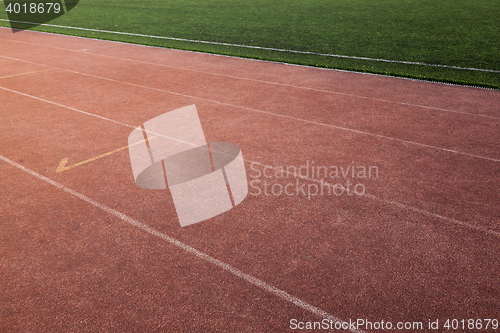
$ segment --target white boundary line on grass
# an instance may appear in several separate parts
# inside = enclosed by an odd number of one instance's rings
[[[134,59],[118,57],[85,51],[76,50],[21,41],[7,39],[7,41],[51,48],[71,52],[75,52],[90,55],[133,62],[187,71],[231,78],[249,81],[269,84],[307,90],[321,92],[338,95],[372,100],[426,109],[467,115],[475,117],[479,117],[500,120],[500,117],[481,114],[477,114],[466,112],[447,109],[429,106],[395,101],[372,97],[346,93],[295,85],[263,80],[218,73],[173,66]],[[424,81],[428,83],[449,84],[440,82]],[[370,75],[379,75],[375,74],[358,72],[353,72],[356,73]],[[249,60],[255,60],[257,59],[253,59],[233,57],[234,58]],[[401,77],[396,77],[394,78],[402,79],[415,80]],[[465,87],[478,88],[476,87],[459,85],[457,86]],[[86,37],[72,36],[73,37],[87,39]],[[195,51],[188,51],[178,50],[185,52],[191,52],[200,53]],[[300,66],[300,65],[283,63],[287,65]],[[495,90],[491,88],[479,88],[481,89]],[[23,60],[12,58],[13,60],[23,61]],[[46,32],[32,31],[38,33],[44,33]],[[223,55],[211,54],[215,56],[221,56]],[[318,69],[326,69],[324,68],[314,67]],[[134,45],[143,46],[145,45],[135,44]],[[11,58],[4,56],[0,56],[4,58]],[[106,41],[109,42],[115,42],[117,41]],[[343,71],[341,70],[334,69],[337,71]]]
[[[374,73],[352,70],[348,70],[336,68],[318,67],[310,65],[305,65],[292,63],[282,62],[278,60],[265,60],[253,58],[248,58],[214,53],[210,53],[199,51],[176,49],[169,47],[165,47],[132,43],[114,40],[110,40],[79,36],[33,30],[29,32],[44,34],[56,35],[68,37],[108,42],[146,47],[156,48],[203,54],[208,54],[219,57],[224,57],[262,62],[273,63],[290,66],[312,68],[320,70],[353,73],[364,75],[386,77],[397,79],[434,84],[477,89],[486,90],[491,90],[495,91],[500,89],[495,88],[462,84],[425,79],[421,79],[387,74]],[[0,29],[12,29],[6,27],[0,26]],[[81,52],[82,53],[93,54],[89,52]],[[41,44],[33,44],[37,46]]]
[[[380,62],[414,65],[455,69],[471,71],[478,71],[496,73],[500,73],[500,70],[494,70],[465,67],[447,65],[433,64],[418,62],[404,61],[374,58],[353,56],[330,54],[295,50],[275,48],[237,44],[217,42],[170,37],[141,34],[103,30],[97,29],[74,27],[46,24],[42,24],[30,22],[11,20],[0,19],[0,21],[46,26],[59,28],[79,30],[106,33],[139,37],[143,37],[178,41],[205,44],[226,46],[244,48],[273,51],[299,54],[312,55],[350,59]]]
[[[129,224],[139,228],[154,236],[161,238],[171,244],[185,251],[234,275],[257,287],[301,308],[318,316],[336,323],[345,323],[344,321],[314,306],[307,303],[296,297],[261,280],[243,272],[232,266],[192,247],[151,227],[120,212],[96,201],[57,182],[36,172],[13,161],[1,155],[0,159],[9,164],[33,176],[54,186],[59,189],[88,203],[116,217]],[[356,333],[364,333],[364,331],[353,329],[348,330]]]

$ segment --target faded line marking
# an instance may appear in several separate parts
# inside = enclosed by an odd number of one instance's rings
[[[500,120],[500,117],[496,116],[487,115],[447,109],[430,106],[408,103],[372,97],[346,93],[314,88],[294,85],[250,78],[240,77],[231,75],[191,69],[187,68],[172,66],[133,59],[117,57],[78,50],[75,50],[58,47],[20,41],[9,40],[7,41],[33,45],[37,45],[39,46],[62,50],[69,52],[74,52],[103,57],[146,64],[150,65],[176,69],[218,76],[238,79],[250,81],[294,88],[327,93],[343,96],[366,99],[407,106],[427,109],[437,111],[447,112],[485,118]],[[25,62],[27,61],[15,58],[0,56],[1,57],[15,60]],[[426,83],[440,83],[438,82],[426,81]],[[363,75],[368,73],[359,73]],[[315,68],[319,70],[323,68]]]
[[[386,139],[438,150],[454,153],[476,158],[488,160],[495,162],[500,162],[500,159],[497,159],[479,155],[459,151],[420,143],[403,139],[396,138],[369,132],[347,128],[339,126],[294,117],[246,107],[195,96],[183,94],[165,90],[117,80],[79,72],[73,70],[65,69],[47,65],[41,65],[77,74],[109,81],[161,92],[167,93],[179,96],[186,97],[232,107],[243,109],[284,118],[312,124],[334,128],[359,134],[377,137],[382,139]],[[9,57],[0,56],[1,57],[16,60],[23,62],[32,63],[31,62]],[[0,88],[8,90],[7,88],[0,87]],[[18,93],[22,94],[22,93],[15,91],[11,91]],[[78,111],[85,113],[84,111]],[[52,103],[54,102],[46,101]]]
[[[133,143],[127,146],[122,147],[106,153],[100,155],[81,162],[73,164],[74,165],[66,166],[68,159],[69,158],[63,158],[60,162],[58,167],[55,172],[62,172],[87,163],[92,162],[101,158],[108,156],[136,145],[158,137],[159,136],[153,136],[153,137]]]
[[[292,295],[261,280],[243,272],[234,267],[219,260],[155,229],[152,228],[147,225],[105,205],[98,202],[55,181],[17,163],[1,155],[0,159],[17,168],[33,176],[54,186],[59,189],[80,199],[130,224],[143,230],[152,235],[156,236],[181,249],[232,274],[259,288],[264,290],[282,299],[318,316],[329,320],[336,323],[342,323],[342,320]],[[350,329],[351,332],[364,333],[362,330]]]
[[[374,195],[366,193],[360,197],[363,198],[363,197],[375,200],[387,204],[396,206],[403,209],[412,211],[420,214],[429,216],[435,218],[441,219],[455,224],[472,229],[490,234],[497,237],[500,237],[500,232],[499,232],[476,225],[461,221],[441,215],[427,211],[391,200],[380,198]],[[299,174],[286,171],[286,176],[290,175],[297,178],[327,186],[334,188],[335,184],[333,185],[323,179],[319,179],[307,177],[303,176]],[[270,166],[257,162],[251,162],[247,160],[245,162],[253,163],[258,164],[265,168],[276,169],[276,167]]]
[[[462,226],[479,231],[485,232],[497,237],[500,237],[500,232],[489,229],[476,225],[461,221],[441,215],[430,212],[424,210],[391,200],[380,198],[370,194],[364,194],[369,198],[381,202],[392,205],[421,214],[440,219]]]
[[[434,146],[417,142],[396,138],[374,133],[353,129],[335,125],[284,115],[267,111],[260,110],[237,105],[218,101],[174,92],[127,82],[107,78],[66,69],[60,69],[65,71],[77,74],[100,79],[108,81],[161,92],[184,97],[200,100],[217,104],[251,111],[274,116],[301,122],[327,127],[350,132],[362,135],[365,135],[387,140],[391,140],[404,143],[418,146],[466,156],[496,162],[500,162],[500,159],[493,158],[469,153],[446,148]],[[17,93],[24,94],[16,91],[11,91]],[[0,88],[8,90],[7,88],[1,87]],[[87,112],[79,111],[88,114]],[[54,102],[46,101],[50,103]],[[34,97],[41,100],[40,98]]]
[[[94,29],[45,24],[41,24],[30,22],[10,20],[12,22],[29,24],[62,28],[78,30],[106,33],[131,36],[152,38],[187,42],[196,43],[227,46],[272,51],[300,54],[323,56],[330,57],[351,59],[371,61],[414,65],[430,67],[436,67],[474,71],[490,72],[495,73],[500,73],[500,70],[481,69],[477,68],[465,67],[448,65],[432,64],[417,62],[382,59],[366,57],[341,55],[304,51],[265,47],[218,42],[203,41],[179,38],[140,34]],[[10,21],[1,18],[0,21]]]
[[[280,114],[272,112],[255,109],[237,105],[218,101],[185,94],[178,93],[132,83],[120,81],[66,69],[56,68],[69,72],[90,77],[92,77],[108,81],[161,92],[194,99],[226,106],[242,109],[292,120],[336,129],[350,132],[362,135],[372,136],[377,138],[399,142],[451,153],[496,162],[500,162],[500,159],[493,158],[474,154],[446,148],[434,146],[417,142],[387,136],[330,124]],[[104,119],[129,127],[134,128],[130,125],[123,124],[117,121],[113,120],[94,114],[69,107],[34,96],[26,94],[3,87],[0,86],[0,89],[6,90],[53,104],[61,106],[72,110]]]
[[[169,68],[211,75],[231,78],[255,82],[300,89],[350,97],[373,100],[382,102],[427,109],[438,111],[455,113],[477,117],[488,118],[500,120],[500,117],[453,110],[423,105],[409,103],[378,98],[346,93],[339,92],[321,89],[276,82],[236,76],[212,72],[198,70],[155,63],[133,59],[117,57],[89,52],[84,52],[56,47],[50,46],[45,47],[55,48],[68,51],[103,57],[128,61]],[[430,81],[427,83],[435,83]],[[26,44],[32,44],[31,42]],[[39,46],[45,46],[44,44]]]
[[[74,111],[80,113],[94,117],[114,123],[123,126],[134,129],[137,127],[130,125],[109,118],[81,110],[68,106],[55,102],[51,101],[38,97],[13,90],[0,86],[0,90],[1,89],[14,93],[27,97],[31,98],[54,105]],[[182,143],[189,144],[196,148],[196,145],[190,142],[184,141],[158,133],[152,131],[146,130],[147,133],[169,139]]]
[[[0,86],[0,89],[2,89],[28,97],[29,97],[45,102],[75,111],[81,113],[99,118],[100,119],[106,120],[116,124],[135,129],[136,127],[126,124],[101,116],[80,110],[67,106],[54,102],[46,100],[40,98],[6,88]],[[411,209],[415,211],[419,211],[427,215],[442,218],[447,221],[456,221],[460,224],[465,226],[468,224],[465,222],[459,221],[430,212],[426,211],[400,203],[393,201],[388,201],[384,199],[377,198],[376,195],[372,198],[376,198],[381,201],[403,208],[410,207],[407,209]],[[259,162],[255,162],[247,159],[243,161],[253,163],[251,162],[262,164]],[[148,132],[159,136],[166,137],[160,134],[148,131]],[[490,159],[496,162],[500,162],[500,160]],[[151,89],[157,90],[159,89],[145,87]],[[131,85],[138,86],[134,84],[128,83]],[[470,155],[465,153],[461,153],[465,155]],[[481,157],[472,155],[472,157]],[[190,144],[192,143],[185,142],[184,143]],[[81,75],[87,75],[86,73]],[[433,148],[432,146],[429,147]]]
[[[0,79],[8,78],[13,77],[25,75],[31,74],[44,72],[49,71],[55,70],[58,68],[50,68],[46,69],[37,71],[28,72],[16,74],[0,77]],[[40,66],[44,66],[46,65],[42,65]],[[3,0],[0,0],[1,1]]]

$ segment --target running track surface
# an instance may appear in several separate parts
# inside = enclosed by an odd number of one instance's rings
[[[290,331],[290,320],[306,321],[364,319],[374,322],[422,322],[426,329],[429,320],[500,318],[500,92],[387,77],[305,67],[25,31],[16,33],[0,28],[0,331],[5,332],[282,332]],[[315,166],[378,166],[378,178],[350,179],[364,184],[366,195],[271,196],[251,194],[231,211],[192,226],[180,228],[169,191],[145,190],[135,185],[126,149],[61,172],[55,172],[62,158],[68,158],[67,167],[125,146],[130,131],[144,122],[166,112],[195,103],[208,142],[226,141],[238,144],[242,150],[249,182],[253,180],[252,161],[261,166],[301,166],[313,161]],[[281,187],[299,178],[268,179]],[[317,183],[317,179],[300,179],[301,184]]]

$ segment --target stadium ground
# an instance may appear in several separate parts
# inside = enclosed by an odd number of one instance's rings
[[[500,124],[499,91],[268,62],[27,31],[12,33],[11,29],[0,28],[0,197],[1,202],[0,245],[0,330],[10,332],[132,332],[171,331],[182,332],[288,332],[299,322],[364,320],[374,323],[411,323],[413,331],[428,331],[429,322],[437,322],[442,332],[448,319],[482,321],[500,318],[499,242]],[[143,190],[135,185],[127,150],[122,150],[132,129],[160,114],[195,103],[208,142],[224,141],[239,144],[246,162],[250,193],[242,203],[226,213],[181,229],[168,191]],[[298,190],[288,196],[278,190],[299,181],[309,189],[321,183],[317,177],[279,177],[268,171],[314,164],[318,167],[376,167],[376,178],[347,174],[327,180],[363,184],[364,194],[312,195]],[[271,182],[266,196],[262,183]],[[357,331],[374,331],[361,325]]]
[[[388,0],[378,1],[356,0],[326,1],[319,0],[309,1],[296,0],[276,1],[265,0],[253,1],[166,1],[160,0],[135,1],[125,0],[81,0],[74,9],[42,26],[16,23],[16,27],[52,32],[150,45],[322,67],[342,69],[500,89],[500,22],[497,17],[500,7],[499,1],[429,1],[425,0],[411,1]],[[6,11],[0,11],[0,25],[10,26]],[[29,13],[22,21],[33,21]]]

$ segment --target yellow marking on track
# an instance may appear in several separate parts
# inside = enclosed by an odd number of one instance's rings
[[[139,141],[123,147],[114,150],[100,155],[81,162],[73,164],[74,165],[66,166],[66,165],[68,161],[68,158],[63,158],[60,162],[58,167],[55,172],[60,172],[65,171],[84,164],[95,161],[96,160],[110,155],[126,149],[128,148],[147,141],[159,137],[157,136],[150,137],[152,138]]]
[[[43,72],[52,70],[56,70],[54,69],[44,69],[46,70],[42,70],[29,72],[17,74],[6,76],[0,77],[0,79],[8,78],[17,76],[26,75],[30,74]],[[3,0],[0,0],[1,1]]]

